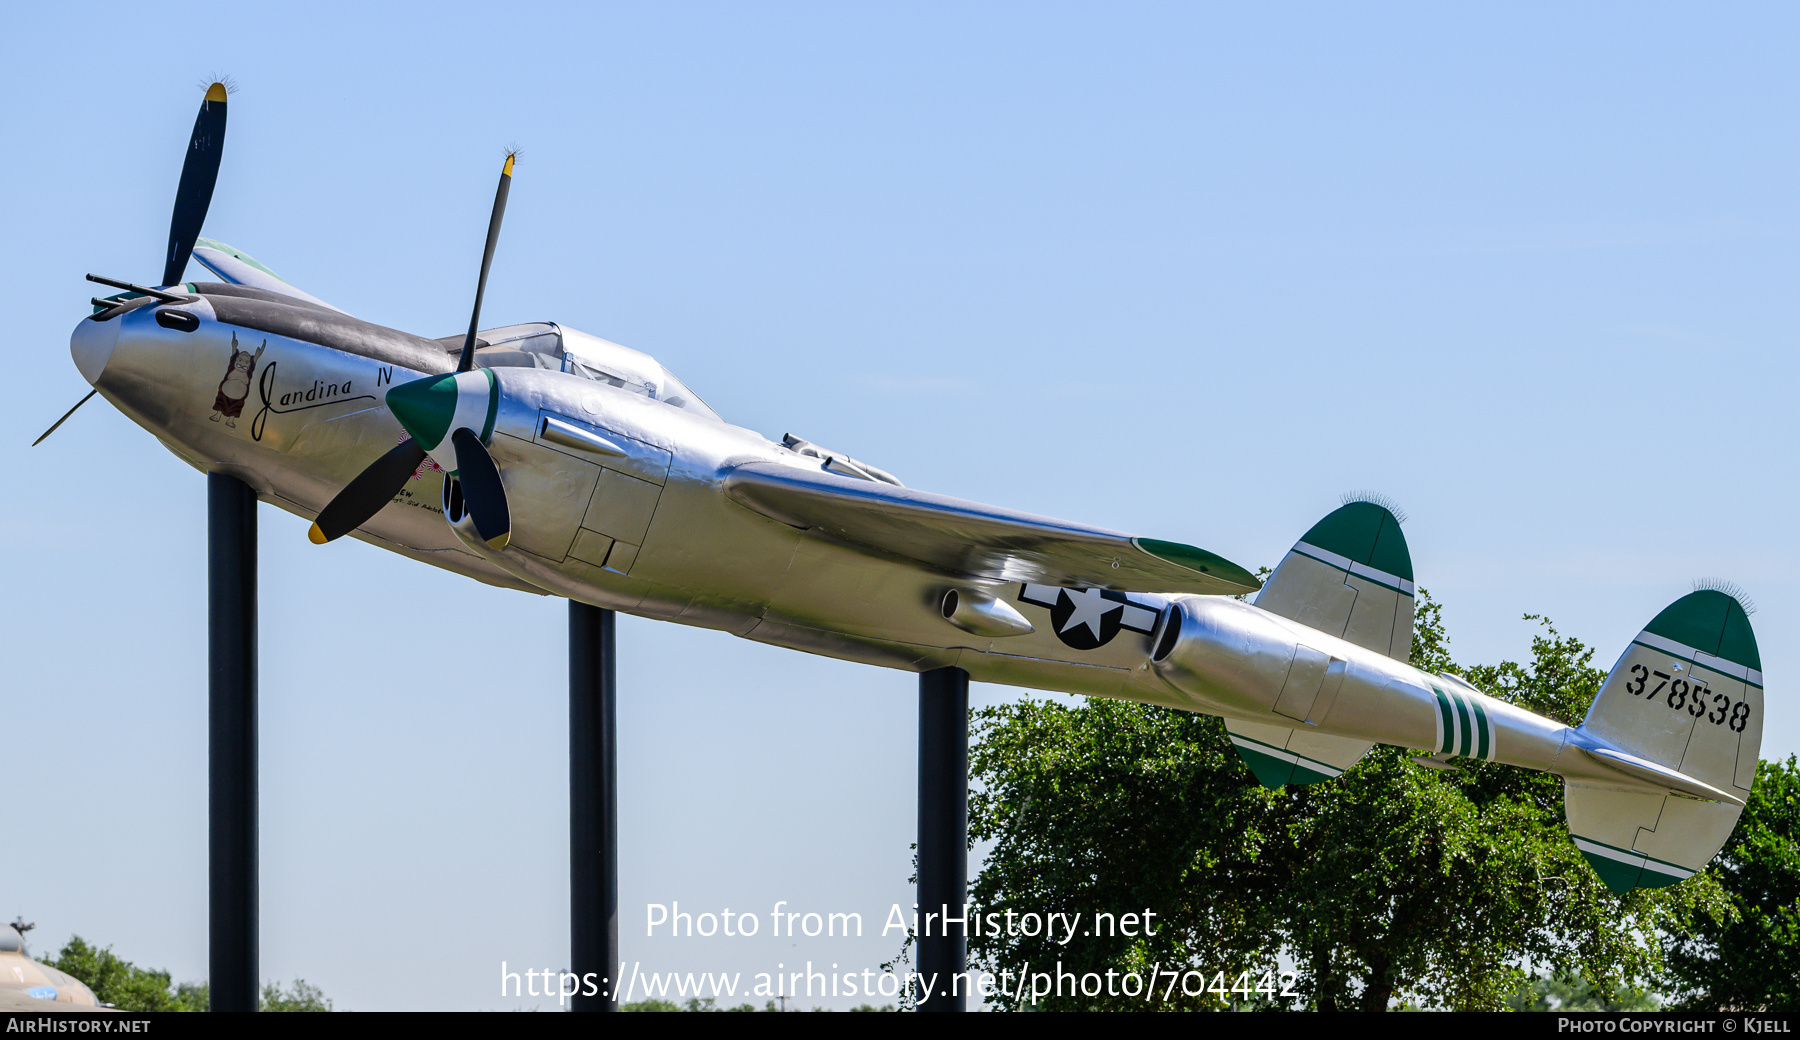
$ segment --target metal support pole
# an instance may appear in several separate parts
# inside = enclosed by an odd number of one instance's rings
[[[570,730],[571,971],[582,980],[572,1005],[575,1011],[617,1011],[614,977],[619,970],[617,845],[615,612],[573,601],[569,604]]]
[[[968,784],[968,672],[951,667],[924,672],[920,677],[918,856],[918,915],[917,964],[922,983],[931,986],[928,997],[921,986],[918,1011],[965,1011],[968,985],[962,974],[966,969],[966,924],[944,924],[946,917],[966,920]]]
[[[257,497],[250,487],[229,475],[208,474],[209,656],[209,998],[212,1011],[257,1011],[259,997],[258,928],[257,667]]]

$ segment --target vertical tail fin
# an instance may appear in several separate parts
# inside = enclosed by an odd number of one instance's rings
[[[1327,515],[1305,533],[1267,580],[1255,603],[1258,607],[1403,662],[1409,661],[1412,647],[1414,600],[1412,560],[1399,520],[1388,508],[1371,501],[1353,501]]]
[[[1414,607],[1412,563],[1399,520],[1391,510],[1373,501],[1352,501],[1323,518],[1305,533],[1270,576],[1255,602],[1259,608],[1406,663],[1411,657]],[[1264,787],[1312,783],[1334,778],[1360,760],[1373,745],[1369,742],[1317,733],[1310,725],[1291,727],[1229,719],[1225,721],[1233,743]],[[1323,717],[1341,681],[1343,664],[1318,653],[1318,661],[1302,661],[1298,653],[1275,711],[1305,724]]]
[[[1576,737],[1670,769],[1741,800],[1749,796],[1759,758],[1764,704],[1760,658],[1746,610],[1736,597],[1715,589],[1702,589],[1679,599],[1657,615],[1631,643],[1604,683]],[[1565,806],[1568,823],[1577,845],[1613,892],[1674,884],[1703,868],[1729,838],[1743,806],[1649,791],[1638,785],[1574,779],[1566,781]]]

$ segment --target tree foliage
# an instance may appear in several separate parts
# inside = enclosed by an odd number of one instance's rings
[[[1734,834],[1711,870],[1719,874],[1734,913],[1726,918],[1701,917],[1672,934],[1668,953],[1669,983],[1680,1008],[1692,1010],[1800,1010],[1800,762],[1792,755],[1784,762],[1760,761],[1754,789]]]
[[[95,947],[77,935],[72,936],[55,958],[43,962],[85,983],[101,1003],[126,1011],[149,1012],[207,1012],[210,991],[206,983],[185,982],[175,986],[166,970],[141,968],[115,955],[110,947]],[[298,979],[286,990],[278,983],[267,983],[262,988],[260,1004],[261,1011],[333,1011],[332,1004],[318,988]]]
[[[290,988],[284,989],[279,982],[267,983],[262,987],[260,999],[260,1010],[264,1012],[333,1012],[332,1003],[319,988],[296,978]]]
[[[1577,1012],[1644,1012],[1662,1010],[1663,1004],[1655,994],[1642,987],[1622,987],[1608,997],[1599,996],[1587,982],[1579,977],[1554,977],[1538,975],[1508,1001],[1512,1010],[1545,1012],[1552,1011]]]
[[[43,962],[85,983],[101,1003],[127,1011],[150,1012],[206,1011],[206,992],[204,985],[186,984],[173,986],[168,971],[141,968],[115,955],[110,947],[96,948],[77,935],[70,938],[56,958]]]
[[[1380,746],[1335,782],[1263,790],[1231,749],[1220,719],[1134,703],[1093,699],[1075,706],[1031,699],[976,712],[970,771],[981,787],[971,798],[971,838],[995,843],[973,887],[972,900],[986,912],[1156,912],[1160,931],[1149,937],[1077,936],[1069,941],[1009,934],[971,936],[971,958],[992,971],[1060,967],[1073,973],[1181,968],[1258,976],[1286,957],[1297,971],[1297,999],[1259,997],[1271,1006],[1379,1010],[1401,1005],[1503,1010],[1529,979],[1522,965],[1583,980],[1599,1001],[1655,978],[1662,967],[1658,930],[1729,916],[1717,874],[1707,871],[1674,888],[1612,896],[1576,850],[1563,824],[1561,781],[1553,776],[1481,762],[1450,771],[1421,769],[1403,749]],[[1550,717],[1578,723],[1603,679],[1590,649],[1541,620],[1529,661],[1458,669],[1451,662],[1439,607],[1421,591],[1413,662],[1424,669],[1457,671],[1496,696]],[[1166,1003],[1112,995],[1047,997],[1039,1009],[1221,1007],[1219,993],[1185,997],[1177,990]]]

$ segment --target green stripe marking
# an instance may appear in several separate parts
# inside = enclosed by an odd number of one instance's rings
[[[1585,836],[1574,835],[1583,841],[1617,853],[1630,862],[1583,848],[1577,847],[1613,893],[1622,894],[1636,887],[1657,888],[1677,884],[1697,871],[1658,859],[1628,849],[1624,849]],[[1640,858],[1643,862],[1641,866],[1637,863]]]
[[[1641,867],[1624,863],[1582,848],[1581,852],[1610,891],[1616,894],[1623,894],[1638,886],[1639,878],[1643,871]]]
[[[1399,587],[1366,574],[1356,573],[1345,568],[1332,561],[1322,559],[1296,547],[1291,552],[1321,563],[1347,576],[1353,576],[1358,579],[1398,593],[1409,598],[1416,598],[1413,593]]]
[[[1702,669],[1757,689],[1762,691],[1763,685],[1738,675],[1727,673],[1698,661],[1692,661],[1692,666]],[[1651,645],[1634,639],[1632,643],[1661,655],[1674,656],[1669,650]]]
[[[1292,781],[1295,767],[1295,763],[1269,755],[1239,743],[1234,740],[1232,744],[1258,781],[1263,787],[1272,789],[1284,786]]]
[[[1315,762],[1286,749],[1281,749],[1238,733],[1231,733],[1230,737],[1232,744],[1262,786],[1272,789],[1291,784],[1305,785],[1334,779],[1343,772],[1328,764]],[[1288,761],[1285,756],[1291,756],[1299,761]]]
[[[1618,852],[1622,855],[1644,859],[1648,865],[1652,865],[1690,874],[1698,872],[1693,868],[1689,868],[1670,861],[1663,861],[1634,850],[1618,847],[1591,837],[1583,835],[1576,835],[1583,840],[1595,845]]]
[[[491,369],[480,369],[486,376],[489,390],[488,405],[483,428],[479,439],[485,444],[489,443],[496,423],[498,401],[497,378]]]
[[[1469,705],[1474,713],[1479,735],[1478,746],[1475,757],[1482,760],[1488,760],[1491,743],[1491,728],[1484,710],[1476,697],[1468,696]]]
[[[1655,888],[1665,887],[1680,883],[1686,876],[1672,874],[1658,869],[1650,862],[1646,862],[1638,882],[1638,887]]]
[[[1449,753],[1454,743],[1455,729],[1448,697],[1443,689],[1433,683],[1432,688],[1437,697],[1442,731],[1444,735],[1443,744],[1439,749],[1440,753]]]
[[[1307,760],[1303,759],[1294,765],[1291,783],[1298,785],[1306,785],[1334,779],[1339,774],[1321,772],[1310,767]]]

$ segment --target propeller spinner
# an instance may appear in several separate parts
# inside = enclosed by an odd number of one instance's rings
[[[316,544],[325,544],[363,525],[399,493],[427,455],[446,471],[444,498],[445,516],[455,527],[470,523],[480,541],[498,551],[510,541],[510,511],[498,469],[487,447],[492,435],[499,400],[497,380],[490,370],[472,368],[482,302],[510,187],[515,154],[509,152],[502,171],[490,221],[470,324],[456,372],[422,378],[394,386],[385,396],[389,406],[409,437],[372,463],[337,494],[320,513],[308,536]]]

